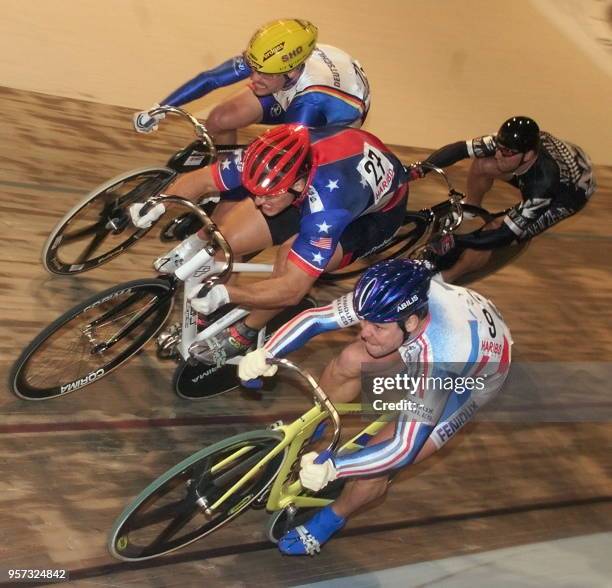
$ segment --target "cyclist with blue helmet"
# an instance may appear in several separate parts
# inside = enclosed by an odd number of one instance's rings
[[[452,281],[465,273],[478,270],[486,264],[494,249],[530,239],[581,210],[595,191],[596,183],[589,157],[580,147],[541,130],[532,118],[524,116],[513,116],[502,124],[496,135],[486,135],[466,141],[458,141],[438,149],[427,158],[426,162],[443,168],[468,158],[473,160],[468,174],[466,202],[479,206],[495,180],[504,180],[519,189],[522,200],[507,211],[506,215],[495,220],[477,233],[454,236],[455,244],[466,250],[458,263],[445,272],[445,279]],[[412,169],[412,177],[421,177],[429,171],[417,164]]]
[[[334,455],[323,464],[315,464],[316,452],[302,456],[300,478],[305,488],[318,492],[334,479],[349,478],[339,498],[331,505],[317,512],[308,522],[286,534],[279,542],[280,551],[289,555],[314,554],[359,509],[384,495],[391,472],[430,456],[448,442],[472,417],[476,411],[499,392],[508,374],[510,364],[511,334],[493,303],[471,290],[445,283],[438,275],[434,276],[426,262],[399,259],[375,264],[362,275],[353,293],[345,295],[325,307],[306,311],[285,325],[260,349],[245,355],[239,366],[239,374],[242,380],[273,375],[277,367],[266,364],[266,358],[284,355],[300,347],[318,333],[359,324],[362,330],[357,338],[325,367],[320,383],[333,402],[351,402],[360,394],[363,376],[372,383],[372,394],[383,402],[386,394],[405,397],[400,403],[372,404],[375,410],[395,409],[397,417],[371,439],[359,439],[364,448],[351,454]],[[378,378],[375,373],[385,373],[385,378]],[[389,377],[391,366],[396,377]]]

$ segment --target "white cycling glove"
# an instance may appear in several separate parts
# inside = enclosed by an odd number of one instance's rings
[[[165,114],[161,113],[151,117],[147,111],[142,111],[134,114],[133,117],[133,125],[136,131],[140,133],[149,133],[158,129],[158,123],[165,118]],[[154,104],[149,111],[159,107],[159,104]]]
[[[337,477],[337,472],[332,460],[330,458],[322,464],[315,464],[314,461],[318,456],[317,452],[310,452],[302,456],[300,463],[300,471],[299,476],[303,487],[313,491],[318,491],[325,487],[329,482],[334,481]]]
[[[165,212],[165,208],[164,204],[160,202],[149,210],[144,216],[140,216],[140,212],[144,205],[144,203],[134,203],[129,207],[129,211],[133,224],[140,229],[145,229],[151,227],[152,223],[158,220]]]
[[[258,378],[261,376],[270,377],[274,375],[278,370],[278,366],[274,365],[270,365],[266,363],[266,359],[271,356],[264,347],[262,347],[246,354],[240,361],[238,368],[238,375],[241,380],[246,381]]]
[[[191,305],[196,311],[205,315],[209,315],[210,314],[225,304],[230,302],[229,294],[225,286],[221,285],[216,285],[209,291],[207,295],[201,298],[196,298],[202,286],[201,284],[189,290],[188,297]]]

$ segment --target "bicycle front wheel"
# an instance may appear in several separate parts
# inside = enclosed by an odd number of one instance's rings
[[[117,368],[145,345],[160,329],[172,310],[174,287],[170,281],[162,279],[145,279],[125,283],[114,287],[92,297],[68,311],[41,332],[24,350],[13,366],[10,376],[10,385],[17,396],[29,400],[42,400],[64,395],[93,383]]]
[[[43,248],[42,259],[45,269],[51,273],[61,275],[72,275],[93,269],[109,261],[123,252],[146,234],[151,229],[139,229],[132,225],[128,209],[131,204],[142,201],[162,191],[176,175],[175,171],[162,167],[155,167],[136,170],[120,175],[97,187],[67,213],[55,227],[49,236]]]
[[[204,504],[212,504],[276,447],[283,437],[282,433],[271,431],[256,431],[235,436],[196,453],[169,470],[146,488],[118,517],[111,531],[108,543],[109,552],[116,558],[127,561],[140,561],[160,556],[185,546],[211,533],[240,514],[265,492],[275,479],[285,457],[286,448],[259,469],[255,475],[224,501],[218,510],[209,515],[204,512]]]

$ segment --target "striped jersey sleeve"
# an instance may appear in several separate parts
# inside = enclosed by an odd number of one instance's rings
[[[312,338],[321,333],[351,326],[357,324],[359,320],[354,311],[351,292],[342,296],[326,306],[312,309],[305,310],[284,325],[266,342],[265,347],[269,354],[276,357],[282,357],[302,347]]]

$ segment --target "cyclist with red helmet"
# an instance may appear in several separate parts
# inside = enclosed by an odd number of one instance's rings
[[[266,358],[283,356],[300,347],[318,333],[360,324],[361,333],[326,366],[319,383],[334,403],[354,402],[362,389],[371,400],[374,412],[393,412],[397,417],[373,437],[363,436],[356,441],[361,447],[357,452],[333,455],[323,463],[315,463],[316,453],[308,453],[302,457],[300,479],[306,489],[318,491],[336,479],[348,479],[340,496],[333,504],[317,512],[309,521],[286,534],[279,542],[280,551],[289,555],[314,555],[331,536],[343,527],[349,517],[359,509],[384,495],[390,476],[393,472],[429,457],[452,439],[482,406],[498,395],[510,369],[512,337],[499,312],[492,303],[472,290],[447,284],[432,273],[426,262],[398,259],[375,264],[361,276],[354,291],[321,308],[304,311],[277,331],[264,346],[246,355],[239,364],[239,377],[244,380],[273,375],[277,368],[266,363]]]
[[[485,265],[494,249],[508,245],[515,241],[528,240],[582,209],[597,187],[590,159],[580,147],[541,131],[533,119],[523,116],[514,116],[504,122],[495,136],[489,135],[447,145],[432,153],[425,162],[441,167],[446,167],[466,158],[473,158],[467,180],[468,203],[480,205],[484,196],[491,188],[496,179],[504,180],[519,189],[523,200],[510,209],[507,215],[474,235],[455,235],[455,243],[467,250],[454,267],[443,274],[449,282],[469,271],[474,271]],[[428,171],[416,164],[412,176],[422,176]]]
[[[235,284],[217,285],[203,298],[197,298],[199,291],[189,293],[194,309],[206,316],[230,301],[254,309],[245,321],[233,326],[198,356],[204,362],[219,363],[248,349],[254,341],[258,329],[283,308],[299,302],[322,272],[334,270],[375,251],[389,241],[401,225],[404,217],[408,191],[406,171],[399,159],[376,137],[364,131],[346,127],[309,129],[301,124],[275,126],[253,142],[246,150],[239,150],[217,161],[213,166],[185,174],[186,180],[179,189],[176,182],[172,192],[188,197],[197,197],[209,191],[220,190],[221,196],[234,194],[236,188],[243,187],[253,196],[236,201],[231,209],[213,217],[237,257],[280,244],[273,276],[268,279],[245,286]],[[159,272],[172,273],[205,245],[196,233],[154,263]],[[131,205],[132,219],[137,226],[147,226],[164,212],[164,205],[160,203],[145,215],[139,216],[141,204]]]
[[[244,53],[229,60],[211,70],[203,72],[160,101],[163,105],[180,106],[199,98],[218,88],[230,85],[249,78],[250,82],[248,86],[212,109],[206,121],[207,127],[218,143],[236,143],[236,129],[256,123],[275,124],[298,122],[313,127],[334,125],[361,126],[369,107],[369,87],[367,79],[359,63],[342,50],[328,45],[316,44],[318,31],[312,23],[299,19],[282,19],[268,23],[255,32]],[[134,127],[138,132],[147,133],[155,130],[163,114],[152,117],[146,111],[134,114]]]

